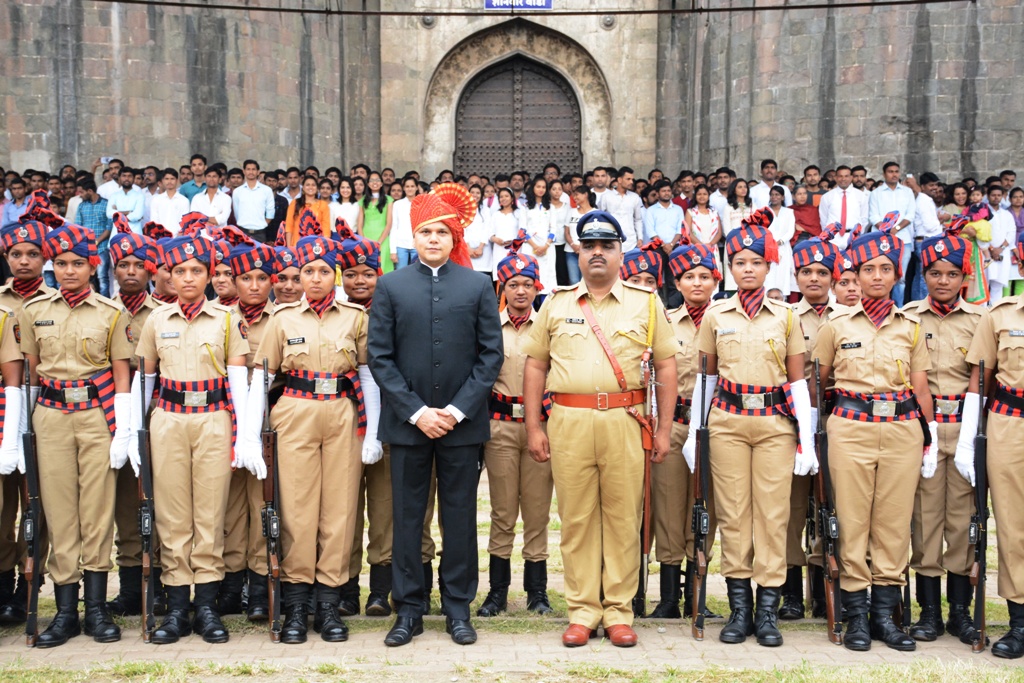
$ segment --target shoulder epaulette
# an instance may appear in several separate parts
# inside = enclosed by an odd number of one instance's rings
[[[367,309],[363,306],[359,304],[347,301],[343,301],[337,300],[337,302],[343,306],[355,309],[365,313]]]
[[[93,296],[97,302],[102,303],[120,312],[126,312],[126,310],[123,305],[123,304],[118,301],[115,301],[109,298],[97,294]]]
[[[548,298],[552,298],[557,294],[578,289],[580,282],[571,285],[560,287],[554,288],[549,295]]]
[[[40,292],[26,301],[24,303],[22,307],[24,309],[30,305],[45,301],[54,300],[59,294],[59,290],[55,290],[48,293],[44,292]]]
[[[1009,305],[1018,303],[1018,297],[1009,297],[1003,299],[996,303],[992,305],[991,310]]]
[[[301,300],[293,302],[279,304],[275,304],[275,306],[272,314],[275,315],[280,312],[298,307],[301,303]]]
[[[651,290],[648,288],[635,283],[631,283],[627,281],[623,281],[623,285],[631,289],[640,291],[646,294],[651,294]]]
[[[961,301],[960,308],[964,311],[979,316],[984,314],[986,310],[984,307],[964,301]]]
[[[233,311],[232,307],[226,306],[222,304],[216,303],[211,301],[210,303],[212,308],[229,314]]]
[[[908,311],[900,309],[897,309],[907,320],[916,324],[920,324],[921,320],[919,315],[914,311]]]

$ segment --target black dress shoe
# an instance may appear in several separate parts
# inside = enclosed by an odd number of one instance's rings
[[[320,634],[323,641],[330,642],[345,642],[348,638],[348,628],[339,618],[334,604],[330,602],[318,602],[314,620],[314,630]]]
[[[468,619],[453,619],[449,617],[446,618],[445,627],[446,633],[450,634],[454,643],[461,645],[467,645],[475,643],[478,635]]]
[[[181,638],[191,634],[191,626],[187,609],[169,609],[162,622],[152,634],[151,641],[154,644],[171,644],[177,642]]]
[[[210,605],[197,605],[192,627],[194,632],[202,637],[205,642],[213,644],[226,643],[229,639],[229,632],[225,627],[216,611]]]
[[[411,642],[412,638],[423,633],[423,622],[422,617],[413,618],[409,617],[398,616],[394,624],[386,636],[384,640],[385,645],[391,647],[403,646]]]

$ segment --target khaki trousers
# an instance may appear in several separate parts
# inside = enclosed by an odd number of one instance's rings
[[[281,501],[283,560],[281,570],[288,583],[320,584],[329,587],[339,587],[348,581],[351,548],[355,532],[355,512],[361,468],[361,442],[356,433],[357,416],[355,403],[347,398],[325,401],[283,396],[271,413],[272,424],[278,433],[279,472]]]
[[[1024,433],[1024,420],[1020,418],[989,413],[987,424],[989,445],[987,463],[988,478],[996,524],[999,534],[997,547],[999,560],[998,583],[998,594],[1006,600],[1024,604],[1024,512],[1020,503],[1024,498],[1024,450],[1021,446],[1021,438]]]
[[[267,572],[266,549],[266,541],[263,535],[261,514],[263,503],[263,495],[262,482],[255,478],[247,469],[237,469],[232,472],[225,521],[224,563],[226,572],[237,572],[249,569],[264,576]]]
[[[551,462],[539,463],[529,456],[525,424],[511,421],[491,420],[491,439],[485,446],[485,458],[491,506],[491,520],[488,553],[506,559],[511,557],[516,532],[515,527],[521,512],[523,521],[523,560],[531,562],[547,561],[548,555],[548,527],[553,486]]]
[[[809,476],[793,476],[792,481],[790,500],[790,513],[786,536],[786,562],[788,567],[805,566],[808,562],[804,541],[804,532],[806,524],[806,517],[813,478]]]
[[[111,553],[113,538],[115,479],[116,471],[110,468],[111,434],[101,408],[95,408],[64,415],[60,410],[36,405],[33,416],[38,456],[41,501],[49,532],[49,539],[52,550],[46,566],[55,585],[74,584],[82,578],[82,571],[108,572],[112,568]]]
[[[692,511],[694,503],[693,476],[681,454],[688,430],[688,425],[674,423],[672,429],[670,454],[660,463],[652,464],[651,479],[651,524],[657,561],[662,564],[681,565],[685,560],[692,559],[694,551],[694,536],[692,528]],[[707,481],[710,487],[705,500],[710,516],[710,532],[707,538],[708,559],[710,559],[717,524],[714,509],[713,487],[710,486],[712,477],[708,471]]]
[[[968,574],[974,559],[973,546],[968,543],[970,519],[974,511],[974,494],[970,483],[959,474],[954,464],[954,457],[960,430],[960,424],[938,424],[939,449],[937,470],[933,478],[920,480],[915,499],[913,519],[911,566],[920,574],[933,577],[941,577],[945,571],[962,575]]]
[[[231,475],[231,416],[227,410],[194,414],[172,413],[155,407],[150,421],[156,526],[161,548],[162,581],[165,585],[178,586],[216,582],[223,578],[224,522]]]
[[[786,578],[786,528],[789,520],[792,477],[797,442],[794,424],[784,416],[744,416],[730,414],[713,406],[709,416],[711,463],[714,489],[716,493],[715,506],[722,542],[721,574],[727,578],[752,579],[761,587],[782,587]]]
[[[871,585],[900,586],[904,584],[903,573],[907,565],[911,522],[922,460],[923,436],[919,420],[876,423],[861,422],[832,415],[827,424],[830,467],[840,530],[838,549],[842,587],[848,591],[864,590]]]
[[[19,515],[21,503],[22,475],[16,471],[2,479],[2,506],[0,506],[0,572],[15,569],[23,571],[27,553],[27,544],[23,538]],[[46,558],[49,552],[48,529],[44,513],[39,522],[39,538],[42,545],[40,557]]]
[[[116,480],[115,505],[114,509],[116,560],[118,567],[137,567],[142,565],[142,545],[138,522],[139,500],[139,481],[129,463],[117,471]]]
[[[632,624],[633,619],[631,601],[637,590],[639,571],[644,457],[639,424],[622,407],[604,411],[570,408],[554,404],[548,424],[552,471],[562,525],[561,546],[569,621],[592,629],[600,625]]]
[[[393,528],[393,516],[391,478],[390,448],[385,444],[383,459],[372,465],[363,465],[359,480],[359,489],[351,554],[348,573],[350,579],[359,576],[362,566],[365,523],[368,519],[368,527],[366,548],[367,560],[370,565],[390,565],[392,552]],[[429,527],[425,525],[425,533],[429,534]]]

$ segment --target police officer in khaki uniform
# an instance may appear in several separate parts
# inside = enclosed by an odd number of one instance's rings
[[[654,452],[652,462],[660,462],[668,455],[676,393],[673,381],[661,381],[657,387],[658,418],[656,432],[641,435],[652,416],[643,415],[647,390],[642,381],[641,361],[649,351],[657,377],[676,377],[676,343],[659,298],[649,290],[622,282],[618,276],[622,258],[623,233],[613,215],[596,210],[584,216],[577,225],[582,282],[553,294],[545,301],[522,350],[528,355],[524,377],[525,413],[531,457],[540,462],[551,460],[562,525],[561,540],[570,623],[561,640],[568,647],[584,646],[601,623],[614,646],[629,647],[636,644],[632,606],[639,570],[645,446]],[[546,435],[540,419],[545,383],[553,402]]]
[[[693,579],[694,533],[691,525],[695,491],[693,478],[683,458],[669,457],[652,468],[652,521],[657,559],[660,564],[660,601],[650,615],[654,618],[675,618],[692,615],[692,591],[688,589]],[[667,314],[678,345],[676,354],[677,374],[677,396],[672,429],[671,453],[680,452],[687,435],[692,407],[691,400],[699,368],[696,341],[701,324],[722,276],[718,268],[714,248],[701,244],[685,244],[674,249],[670,256],[669,267],[684,303]],[[706,497],[711,518],[708,548],[713,545],[716,525],[712,492],[708,491]],[[683,560],[686,565],[682,615],[679,608]],[[707,610],[705,616],[718,617]]]
[[[829,291],[839,250],[829,242],[827,233],[823,238],[812,238],[798,243],[793,251],[797,285],[803,298],[794,307],[794,311],[799,317],[807,350],[805,357],[805,377],[810,384],[813,380],[813,361],[812,354],[819,327],[839,306],[830,299]],[[790,502],[790,516],[787,528],[786,554],[788,569],[782,595],[783,602],[779,610],[779,618],[785,620],[802,619],[804,614],[802,566],[807,565],[814,594],[813,616],[824,617],[824,577],[821,571],[820,550],[815,550],[809,558],[801,544],[807,517],[812,478],[808,476],[794,476]]]
[[[161,304],[176,303],[177,299],[170,276],[170,272],[164,263],[163,254],[163,248],[173,237],[172,233],[162,225],[151,221],[144,226],[143,234],[153,240],[156,244],[155,257],[157,269],[152,279],[153,283],[153,289],[152,296],[155,301]]]
[[[777,243],[768,228],[774,214],[763,208],[725,237],[730,270],[739,288],[735,296],[712,305],[705,315],[697,340],[699,353],[707,357],[708,391],[714,386],[715,396],[702,395],[703,377],[698,373],[690,405],[709,405],[710,460],[716,511],[722,542],[722,573],[726,580],[731,616],[719,635],[721,642],[740,643],[753,633],[761,646],[780,646],[784,640],[777,626],[777,611],[786,574],[784,530],[789,520],[789,500],[793,475],[803,476],[816,471],[810,398],[804,374],[805,345],[799,321],[790,307],[766,297],[763,284],[772,263],[778,263]],[[693,470],[698,420],[692,419],[683,454]],[[756,610],[750,581],[752,577],[757,585]]]
[[[123,213],[115,212],[113,219],[115,234],[110,241],[111,260],[119,290],[113,301],[124,307],[128,322],[128,330],[133,349],[137,346],[139,336],[149,315],[160,305],[147,291],[151,276],[156,272],[156,243],[148,237],[133,233]],[[107,604],[108,610],[116,616],[141,615],[142,545],[139,530],[139,482],[131,468],[122,467],[117,474],[115,509],[115,540],[119,580],[119,594]],[[166,612],[166,599],[160,584],[160,567],[154,567],[151,579],[154,583],[156,600],[153,611]],[[137,358],[133,355],[131,362],[132,373],[137,371]]]
[[[21,383],[23,379],[23,359],[16,333],[17,324],[14,312],[10,309],[0,305],[0,373],[3,387],[0,391],[0,429],[2,436],[0,443],[0,476],[9,477],[20,467],[24,468],[23,457],[19,446],[20,440],[20,427],[25,408]],[[2,493],[0,493],[0,503],[2,503]]]
[[[151,416],[150,431],[156,526],[161,548],[162,578],[168,597],[168,614],[152,636],[152,642],[167,645],[194,631],[210,643],[225,643],[230,637],[216,610],[216,600],[224,573],[224,525],[232,467],[256,467],[232,456],[236,430],[244,429],[244,404],[248,391],[245,357],[250,348],[243,335],[246,323],[232,314],[229,308],[205,300],[204,291],[209,280],[214,247],[210,241],[189,230],[163,245],[163,258],[179,300],[175,304],[162,306],[151,314],[142,331],[137,352],[146,359],[145,382],[133,382],[134,405],[140,403],[138,392],[143,392],[148,404],[159,368],[159,394]],[[195,616],[189,623],[190,586],[195,585]],[[138,449],[130,450],[133,465],[138,467]],[[141,427],[141,415],[132,427]]]
[[[967,354],[984,310],[963,300],[960,294],[966,278],[973,271],[971,259],[973,246],[968,240],[952,234],[926,239],[921,246],[921,264],[929,298],[909,303],[903,310],[919,318],[932,366],[928,381],[934,402],[939,441],[936,476],[920,481],[914,506],[911,567],[916,571],[916,591],[921,610],[920,620],[910,628],[910,635],[918,641],[934,641],[944,630],[941,606],[943,570],[947,572],[947,596],[949,604],[948,631],[970,645],[977,635],[969,609],[972,596],[969,574],[973,561],[973,546],[968,544],[969,525],[974,506],[972,487],[954,471],[954,456],[971,369],[967,361]]]
[[[503,344],[505,359],[491,394],[491,438],[485,446],[484,456],[491,502],[491,520],[488,549],[490,589],[476,615],[484,617],[494,616],[507,609],[508,590],[511,583],[511,556],[516,533],[516,525],[521,513],[523,521],[524,588],[527,593],[527,609],[541,615],[552,612],[547,594],[548,527],[553,486],[550,462],[536,462],[529,455],[523,405],[523,372],[527,357],[522,348],[530,333],[535,315],[532,305],[543,286],[539,279],[539,265],[534,257],[517,253],[526,236],[522,229],[519,237],[513,241],[512,250],[496,267],[505,307],[501,314]],[[547,418],[545,410],[541,417],[542,429]]]
[[[319,236],[301,237],[295,248],[306,297],[303,302],[278,307],[265,332],[255,359],[254,386],[263,385],[262,361],[267,358],[269,375],[286,374],[286,389],[271,413],[272,426],[278,434],[283,556],[281,568],[285,623],[280,641],[292,644],[306,641],[308,604],[315,580],[317,587],[314,629],[328,642],[346,641],[349,631],[336,612],[341,585],[347,581],[355,524],[354,503],[358,495],[361,451],[380,459],[382,448],[375,435],[380,403],[366,365],[367,315],[362,307],[335,299],[334,286],[339,244]],[[263,392],[252,391],[246,416],[250,426],[242,448],[259,457],[259,418],[264,410]],[[258,477],[267,475],[259,458]]]
[[[264,621],[269,617],[266,544],[262,528],[261,511],[264,503],[262,483],[245,469],[236,469],[232,474],[225,520],[225,575],[218,597],[218,612],[223,615],[240,612],[242,608],[242,586],[248,584],[248,602],[245,608],[249,622]],[[275,252],[272,246],[256,242],[236,226],[226,226],[223,230],[226,241],[232,245],[225,262],[233,278],[233,287],[238,299],[232,310],[236,319],[245,321],[246,334],[250,349],[245,358],[250,376],[253,371],[255,354],[276,305],[269,300],[274,269]],[[251,388],[262,392],[262,385]]]
[[[826,424],[829,443],[843,446],[831,449],[829,463],[842,538],[839,551],[846,648],[859,651],[869,650],[872,638],[884,641],[891,649],[913,651],[916,642],[894,623],[892,615],[900,600],[903,572],[907,564],[911,521],[919,478],[934,476],[937,459],[937,425],[933,419],[928,379],[931,362],[918,318],[895,307],[889,295],[899,277],[903,241],[889,233],[898,223],[898,212],[891,212],[877,231],[856,238],[848,250],[862,287],[862,302],[848,310],[834,313],[820,328],[813,355],[820,360],[821,382],[835,381],[836,403]],[[932,447],[923,448],[922,415],[931,435]],[[870,631],[868,617],[868,591],[871,587]]]
[[[8,227],[0,233],[5,252],[4,256],[12,273],[11,279],[0,288],[0,305],[10,309],[14,315],[13,323],[17,323],[24,303],[38,295],[47,295],[54,291],[43,283],[42,270],[45,260],[42,255],[42,243],[49,228],[45,223],[24,218],[20,224]],[[0,624],[16,624],[25,622],[28,587],[22,569],[27,547],[23,540],[16,540],[21,531],[17,522],[21,500],[21,477],[19,473],[12,473],[3,478],[3,505],[0,514]],[[46,543],[46,530],[44,525],[40,530],[42,542]],[[16,588],[14,574],[17,567],[19,574]],[[42,556],[47,555],[45,547]],[[20,328],[15,336],[20,336]],[[32,391],[38,393],[38,387]]]
[[[57,616],[39,637],[37,647],[55,647],[82,630],[77,610],[79,582],[85,573],[85,632],[100,643],[120,640],[120,629],[111,619],[106,608],[107,575],[112,566],[111,553],[116,472],[127,459],[130,413],[130,360],[132,349],[128,331],[128,318],[121,306],[92,292],[89,281],[99,263],[92,231],[69,224],[49,233],[43,244],[44,257],[52,260],[60,290],[27,302],[20,317],[21,347],[40,387],[37,409],[33,413],[42,506],[47,520],[52,550],[47,565],[54,583]]]
[[[1024,419],[1024,296],[1003,298],[981,318],[967,355],[967,362],[972,365],[970,384],[962,412],[961,430],[954,460],[957,470],[973,486],[975,482],[974,441],[978,429],[979,395],[979,362],[985,362],[985,388],[989,388],[987,425],[989,446],[987,471],[999,540],[998,594],[1006,600],[1010,619],[1010,630],[991,647],[996,657],[1015,659],[1024,656],[1024,561],[1021,551],[1024,546],[1024,527],[1020,502],[1024,497],[1024,449],[1020,448]],[[1024,241],[1018,241],[1016,247],[1017,257],[1024,256]],[[1024,263],[1018,261],[1018,270],[1024,277]]]

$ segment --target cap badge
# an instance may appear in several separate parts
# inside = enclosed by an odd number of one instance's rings
[[[120,243],[120,249],[123,251],[127,252],[130,248],[130,244],[129,240],[125,239],[123,239]]]
[[[59,246],[63,249],[69,249],[71,245],[64,238],[60,238],[59,242]]]
[[[17,233],[20,238],[24,238],[28,236],[28,231],[25,227],[21,227],[18,231],[18,233]]]
[[[699,254],[695,251],[691,254],[691,262],[695,265],[699,264],[701,262],[701,258]]]
[[[320,255],[323,251],[323,246],[319,243],[315,243],[312,248],[312,253],[316,255]]]
[[[525,262],[521,259],[516,259],[516,260],[514,264],[517,270],[521,270],[526,267],[525,266]]]
[[[941,242],[940,242],[936,244],[935,248],[936,252],[941,253],[945,250],[945,245]]]
[[[742,244],[746,247],[748,247],[752,245],[754,241],[752,237],[748,236],[747,236],[742,240]]]
[[[821,251],[817,250],[815,250],[813,258],[815,262],[822,262],[824,257]]]
[[[880,243],[880,250],[884,253],[889,251],[890,249],[890,244],[888,240],[882,240]]]
[[[257,258],[254,262],[254,267],[258,269],[262,267],[263,266],[263,262],[261,259]]]
[[[190,255],[195,252],[195,246],[191,243],[186,243],[183,248],[184,253]]]
[[[843,263],[844,269],[850,270],[853,266],[852,261],[847,258],[843,260]]]
[[[357,256],[356,260],[357,264],[365,264],[367,259],[365,255],[361,254]]]
[[[288,252],[284,252],[281,256],[281,260],[286,264],[291,263],[292,259],[292,255]]]
[[[639,269],[642,271],[646,271],[648,268],[648,263],[645,259],[641,259],[638,265]]]

